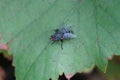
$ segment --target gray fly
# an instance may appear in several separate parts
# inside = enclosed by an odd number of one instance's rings
[[[61,47],[63,50],[63,45],[62,47],[63,43],[63,40],[71,39],[76,38],[76,35],[72,33],[74,32],[71,30],[71,25],[67,25],[63,27],[55,30],[55,32],[50,38],[52,42],[53,40],[53,44],[55,41],[61,41]]]

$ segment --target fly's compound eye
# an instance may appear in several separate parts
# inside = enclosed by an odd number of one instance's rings
[[[50,40],[54,41],[55,39],[54,35],[53,34],[50,38]]]

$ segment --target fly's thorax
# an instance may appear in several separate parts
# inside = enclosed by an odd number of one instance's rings
[[[54,41],[57,41],[63,39],[63,34],[54,34],[53,37],[54,37]]]

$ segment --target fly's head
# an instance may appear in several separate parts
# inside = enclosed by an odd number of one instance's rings
[[[53,34],[50,38],[51,41],[55,41],[55,38]]]
[[[51,41],[58,41],[63,40],[63,34],[55,34],[50,37]]]

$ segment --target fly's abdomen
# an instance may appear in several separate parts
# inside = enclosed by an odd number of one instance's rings
[[[64,33],[63,38],[64,39],[71,39],[76,38],[76,35],[75,35],[71,33]]]

